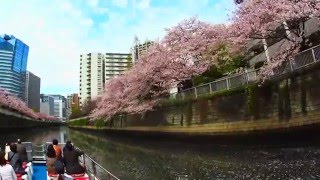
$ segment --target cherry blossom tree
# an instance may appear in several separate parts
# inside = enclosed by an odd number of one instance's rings
[[[320,2],[316,0],[244,0],[236,2],[239,4],[232,16],[232,23],[229,29],[229,39],[231,43],[243,46],[247,45],[249,41],[256,40],[261,40],[267,47],[268,45],[265,41],[281,41],[282,43],[281,47],[277,53],[272,57],[265,67],[264,72],[267,76],[271,74],[273,69],[281,65],[284,61],[292,59],[298,52],[312,45],[306,35],[306,22],[311,19],[320,17]]]
[[[0,107],[6,108],[17,112],[21,114],[29,117],[35,119],[52,120],[56,120],[56,118],[54,117],[48,116],[44,114],[35,112],[26,105],[23,101],[11,94],[5,90],[0,88]]]
[[[159,42],[150,48],[149,52],[144,55],[138,64],[121,76],[114,78],[106,84],[105,91],[101,96],[96,108],[91,115],[92,118],[108,118],[120,113],[141,113],[153,109],[160,99],[168,95],[169,90],[174,84],[189,79],[206,71],[211,64],[215,65],[224,64],[221,60],[218,48],[223,44],[227,46],[231,53],[236,53],[245,49],[248,43],[253,40],[261,40],[265,46],[270,41],[283,43],[277,54],[273,56],[265,67],[264,74],[269,75],[272,73],[273,69],[279,66],[286,60],[291,58],[304,48],[310,46],[310,42],[306,36],[305,23],[312,18],[319,18],[320,12],[320,4],[318,0],[236,0],[237,8],[232,15],[232,22],[228,25],[215,25],[199,21],[197,18],[191,18],[183,21],[176,26],[167,29],[167,35]],[[232,58],[226,58],[222,61],[227,61]]]
[[[42,113],[38,112],[36,113],[37,115],[37,119],[50,121],[54,121],[59,120],[57,118],[53,116],[49,116],[49,115]]]
[[[169,95],[169,89],[179,82],[200,74],[207,70],[212,60],[212,57],[209,58],[205,53],[216,44],[218,44],[222,42],[226,27],[222,25],[213,25],[202,22],[195,18],[191,18],[180,23],[178,25],[167,30],[167,35],[159,42],[152,46],[149,50],[139,61],[139,62],[123,75],[114,78],[106,84],[105,91],[102,95],[100,100],[96,108],[91,115],[92,119],[99,118],[109,118],[117,114],[124,113],[128,113],[132,114],[145,112],[154,108],[161,98]]]

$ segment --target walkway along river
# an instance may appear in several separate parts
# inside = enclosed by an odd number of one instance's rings
[[[267,145],[275,143],[257,142],[250,144],[234,143],[194,142],[179,141],[170,139],[146,139],[134,137],[120,137],[108,136],[102,133],[95,133],[70,129],[66,127],[57,127],[49,129],[38,129],[19,131],[13,130],[12,133],[0,133],[0,141],[2,149],[6,141],[14,141],[18,138],[35,142],[51,141],[54,138],[64,141],[70,139],[79,147],[95,159],[107,169],[122,179],[177,179],[177,177],[188,177],[188,179],[276,179],[295,179],[299,178],[308,179],[320,179],[320,147],[316,140],[317,134],[311,134],[308,142],[301,138],[298,143],[294,138],[286,142],[285,145]],[[314,136],[314,140],[310,138]]]

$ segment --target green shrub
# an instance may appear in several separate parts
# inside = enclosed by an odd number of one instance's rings
[[[105,126],[105,123],[103,119],[97,119],[99,120],[95,120],[94,125],[95,127],[100,128]]]
[[[68,125],[75,126],[87,126],[89,123],[89,119],[87,118],[83,118],[85,119],[81,119],[68,122]]]

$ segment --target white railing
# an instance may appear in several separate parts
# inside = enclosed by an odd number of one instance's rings
[[[261,79],[259,77],[260,68],[255,70],[250,70],[244,73],[236,74],[218,79],[212,82],[204,84],[198,86],[183,90],[180,92],[170,94],[170,98],[175,99],[180,99],[182,100],[188,98],[197,98],[198,96],[207,95],[224,90],[228,90],[247,85],[247,84],[256,82]],[[269,78],[271,79],[274,77],[283,75],[294,71],[299,70],[316,63],[320,62],[320,45],[316,46],[301,52],[296,55],[294,59],[290,61],[285,61],[280,67],[273,69],[273,75]]]
[[[81,161],[81,162],[85,164],[86,168],[86,169],[89,173],[94,175],[95,178],[102,180],[121,180],[118,178],[110,172],[103,167],[89,156],[86,154],[85,153]]]
[[[224,90],[228,90],[236,88],[240,86],[245,85],[258,80],[259,70],[250,70],[244,73],[238,74],[237,74],[218,79],[212,82],[204,84],[181,91],[182,92],[174,93],[170,94],[170,98],[179,99],[193,98],[197,98],[199,96],[212,94],[216,92]]]

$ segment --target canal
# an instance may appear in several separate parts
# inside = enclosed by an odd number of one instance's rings
[[[320,179],[320,147],[317,142],[307,143],[284,143],[285,145],[275,145],[265,144],[264,142],[251,144],[242,144],[202,142],[196,142],[180,141],[167,139],[145,139],[134,137],[116,137],[103,134],[87,132],[70,129],[66,127],[57,127],[55,128],[45,129],[13,130],[13,132],[0,132],[0,143],[4,145],[7,142],[15,141],[18,137],[25,141],[31,141],[35,143],[50,141],[55,138],[65,142],[68,138],[77,146],[82,149],[90,156],[121,179],[178,179],[178,177],[189,177],[186,179],[300,179]]]

